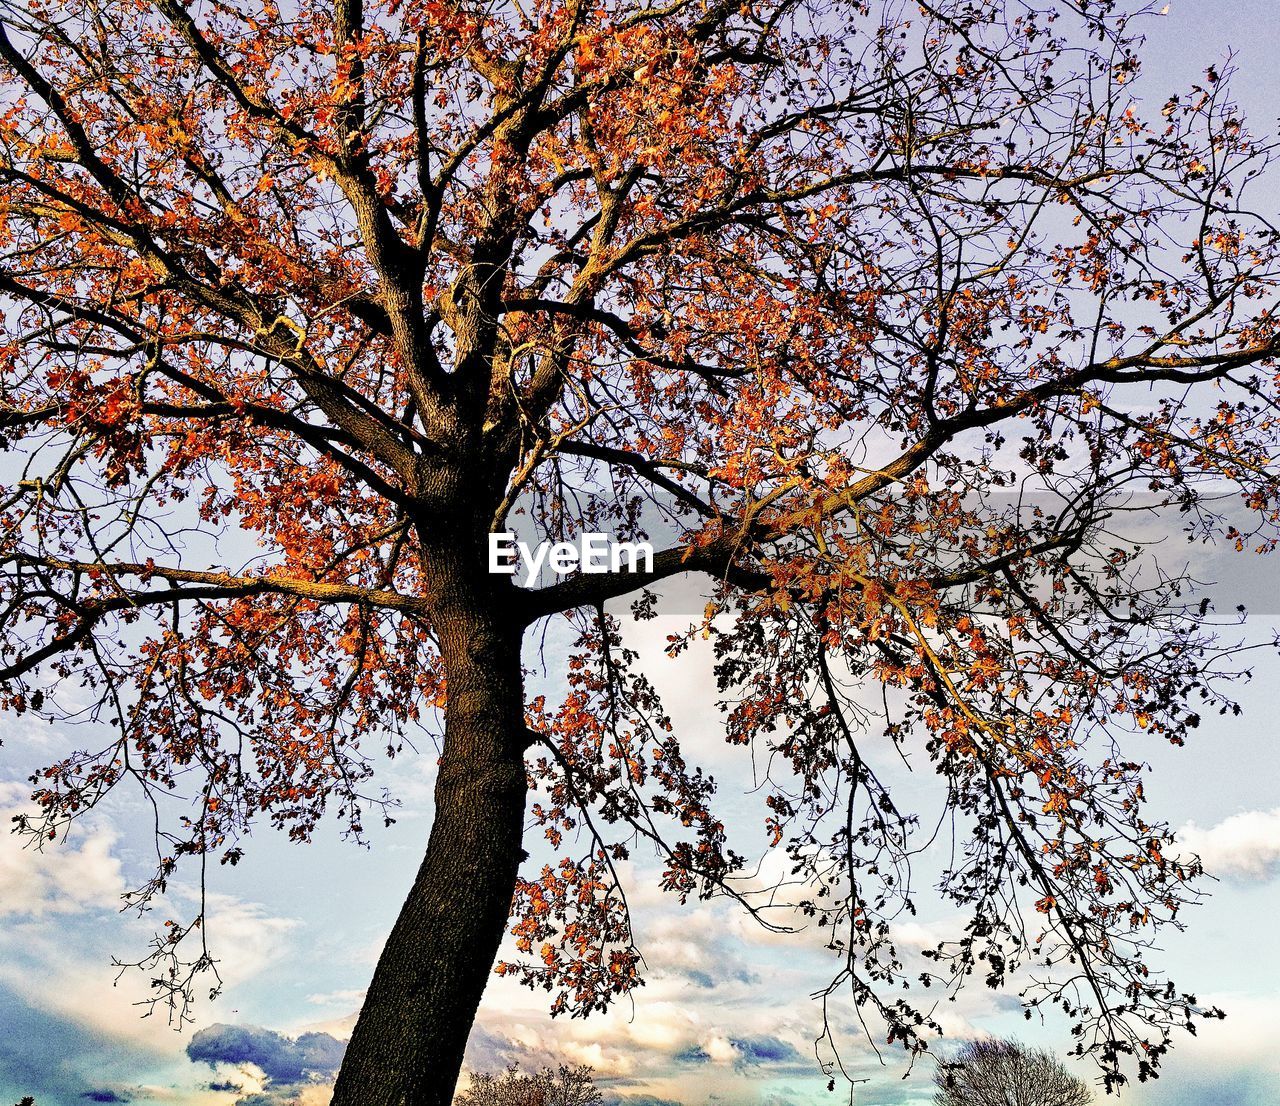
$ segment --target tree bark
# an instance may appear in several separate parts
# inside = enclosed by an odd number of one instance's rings
[[[437,531],[432,537],[441,559],[432,596],[433,621],[446,674],[445,741],[435,789],[435,815],[424,860],[379,960],[337,1080],[331,1106],[447,1106],[452,1100],[467,1040],[506,927],[522,852],[521,844],[526,793],[524,709],[520,649],[523,626],[503,610],[503,601],[471,542],[451,543]]]

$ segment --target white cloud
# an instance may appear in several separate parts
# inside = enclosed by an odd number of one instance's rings
[[[1270,880],[1280,874],[1280,807],[1269,811],[1251,811],[1232,815],[1211,828],[1203,829],[1191,822],[1176,833],[1178,855],[1198,854],[1209,874],[1240,882],[1258,882]]]
[[[8,987],[33,1008],[48,1011],[77,1025],[117,1041],[158,1054],[173,1051],[177,1036],[167,1029],[163,1016],[145,1019],[133,1004],[148,997],[146,982],[135,972],[136,979],[127,974],[117,984],[108,949],[91,940],[70,941],[68,933],[58,933],[36,922],[7,926],[0,937],[0,984]]]
[[[1280,1101],[1280,1058],[1275,1047],[1275,1026],[1280,1024],[1280,998],[1245,994],[1214,995],[1213,1000],[1227,1011],[1226,1020],[1202,1022],[1196,1037],[1181,1036],[1162,1067],[1163,1074],[1157,1084],[1134,1084],[1121,1098],[1122,1106],[1201,1106],[1206,1103],[1260,1106]]]
[[[359,1009],[354,1009],[342,1016],[315,1021],[300,1020],[286,1027],[288,1034],[295,1037],[304,1033],[326,1033],[340,1040],[349,1040],[359,1015]],[[356,1005],[363,1001],[363,994],[357,991]]]
[[[307,994],[307,1001],[312,1004],[322,1006],[336,1006],[349,1007],[353,1005],[358,1005],[364,1000],[365,990],[352,988],[320,993]]]
[[[175,1033],[162,1008],[156,1008],[154,1016],[144,1017],[144,1002],[152,997],[148,974],[135,969],[122,971],[111,963],[113,955],[130,958],[145,952],[147,922],[82,933],[57,932],[36,921],[7,926],[0,935],[0,982],[36,1009],[46,1010],[95,1033],[157,1055],[173,1054],[185,1037]],[[269,915],[255,904],[221,898],[211,904],[213,946],[219,971],[228,990],[256,976],[286,950],[285,939],[296,923]],[[229,1006],[225,997],[217,1007],[198,1006],[200,1015]],[[198,982],[211,985],[211,976]]]
[[[156,1054],[172,1053],[179,1038],[170,1030],[162,1009],[144,1020],[142,1003],[152,995],[148,977],[142,971],[121,971],[111,964],[114,956],[126,961],[144,956],[151,931],[165,915],[180,919],[194,912],[196,895],[192,889],[177,888],[144,919],[114,917],[127,883],[122,861],[114,852],[120,836],[108,822],[95,815],[77,824],[70,839],[39,850],[24,847],[19,835],[0,833],[0,982],[36,1009],[48,1011],[95,1032]],[[252,979],[286,953],[289,937],[298,924],[294,919],[273,916],[262,906],[226,895],[209,894],[205,930],[226,989]],[[18,783],[0,783],[0,821],[30,807],[27,787]],[[107,925],[99,925],[99,914],[112,912]],[[61,915],[56,925],[50,925],[47,915]]]
[[[161,1084],[141,1084],[136,1086],[125,1085],[116,1089],[130,1100],[138,1099],[148,1103],[167,1103],[173,1106],[231,1106],[239,1096],[239,1092],[217,1091],[203,1088],[180,1087]]]
[[[799,946],[785,963],[750,942],[764,932],[753,926],[745,938],[729,923],[738,912],[727,903],[680,909],[672,901],[643,908],[636,919],[643,949],[650,965],[645,986],[604,1014],[586,1020],[550,1019],[546,994],[521,989],[508,978],[491,981],[468,1051],[469,1071],[498,1070],[517,1059],[524,1068],[565,1062],[589,1064],[608,1088],[687,1102],[710,1102],[715,1094],[730,1094],[744,1104],[760,1102],[761,1082],[784,1073],[825,1082],[813,1057],[813,1042],[821,1028],[821,1010],[808,996],[813,989],[814,971],[831,967],[826,959],[803,955]],[[869,1053],[864,1044],[844,1037],[853,1054]]]
[[[702,1046],[711,1062],[725,1064],[736,1061],[740,1056],[739,1051],[729,1039],[719,1035],[712,1035]]]
[[[77,827],[70,840],[35,849],[24,836],[5,831],[16,814],[31,811],[28,786],[12,783],[0,783],[0,910],[0,917],[15,916],[41,917],[50,914],[83,912],[90,909],[115,907],[124,885],[121,863],[112,853],[118,836],[100,823],[88,822]]]
[[[207,919],[206,926],[211,952],[218,961],[218,969],[227,988],[255,979],[264,970],[283,959],[290,952],[290,937],[302,924],[296,919],[273,915],[262,905],[223,894],[209,893],[206,903]]]

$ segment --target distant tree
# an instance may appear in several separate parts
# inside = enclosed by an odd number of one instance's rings
[[[595,1106],[602,1101],[601,1092],[594,1086],[591,1067],[587,1066],[572,1068],[561,1064],[556,1072],[547,1066],[531,1074],[522,1074],[514,1063],[499,1076],[488,1073],[472,1074],[469,1088],[457,1096],[453,1106]]]
[[[1046,1050],[1028,1048],[1017,1041],[989,1040],[968,1042],[952,1062],[940,1065],[935,1077],[938,1090],[934,1097],[935,1106],[1087,1106],[1093,1099],[1092,1091],[1084,1081],[1068,1072],[1061,1062]]]

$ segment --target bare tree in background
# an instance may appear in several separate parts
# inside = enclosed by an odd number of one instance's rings
[[[596,1106],[603,1100],[600,1091],[594,1086],[591,1067],[585,1065],[575,1068],[561,1064],[556,1072],[547,1067],[530,1074],[522,1074],[514,1063],[501,1076],[485,1073],[472,1075],[468,1089],[457,1096],[453,1106]]]
[[[1017,1041],[985,1040],[966,1043],[953,1062],[940,1065],[935,1077],[938,1090],[934,1097],[935,1106],[1086,1106],[1093,1101],[1092,1091],[1084,1081],[1071,1074],[1058,1059],[1046,1050],[1028,1048]]]

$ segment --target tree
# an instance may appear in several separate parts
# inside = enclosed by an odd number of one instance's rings
[[[518,1065],[512,1065],[499,1076],[486,1073],[472,1074],[468,1089],[457,1096],[453,1106],[597,1106],[602,1100],[602,1095],[594,1085],[591,1068],[587,1066],[572,1068],[561,1064],[556,1072],[547,1066],[528,1075],[519,1074]]]
[[[935,1106],[1088,1106],[1094,1098],[1087,1084],[1067,1071],[1060,1061],[1045,1050],[1031,1049],[1015,1041],[981,1040],[966,1043],[950,1063],[940,1065],[934,1080],[938,1090],[934,1097]]]
[[[1141,744],[1183,741],[1204,710],[1228,710],[1229,650],[1180,558],[1159,560],[1126,521],[1143,509],[1201,541],[1270,550],[1276,538],[1276,232],[1244,199],[1270,152],[1242,123],[1218,70],[1149,113],[1137,96],[1145,5],[1078,1],[670,0],[301,0],[288,4],[3,0],[0,137],[3,430],[13,473],[4,492],[0,666],[6,708],[87,724],[91,741],[34,777],[34,810],[18,827],[48,841],[119,785],[137,786],[156,808],[156,871],[128,900],[144,907],[188,860],[210,879],[260,818],[304,841],[326,813],[355,835],[392,809],[369,782],[378,756],[439,742],[433,825],[423,861],[375,972],[334,1092],[336,1106],[448,1103],[471,1022],[508,924],[524,959],[496,966],[554,994],[554,1011],[584,1015],[637,986],[639,962],[614,864],[639,845],[661,857],[663,885],[682,900],[728,893],[769,921],[702,771],[622,637],[622,616],[652,617],[664,580],[697,573],[708,607],[670,649],[712,639],[728,739],[767,767],[767,831],[805,889],[796,906],[830,933],[839,975],[874,1034],[918,1053],[938,1027],[905,996],[891,920],[912,905],[909,858],[931,830],[895,801],[868,752],[923,737],[959,839],[938,891],[971,919],[921,982],[957,988],[976,970],[994,987],[1036,962],[1026,1003],[1058,1002],[1114,1083],[1127,1056],[1146,1078],[1180,1026],[1217,1013],[1160,976],[1145,955],[1157,927],[1178,923],[1199,865],[1170,858],[1168,829],[1145,809]],[[543,537],[667,535],[648,570],[571,574],[536,587],[487,571],[487,543],[513,519]],[[177,1017],[212,954],[201,914],[169,920],[144,966]],[[559,687],[533,683],[537,628],[567,618],[575,638]],[[528,811],[562,860],[520,876]]]

